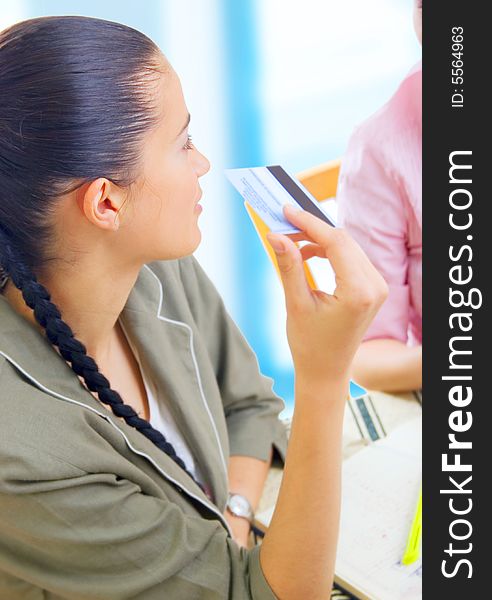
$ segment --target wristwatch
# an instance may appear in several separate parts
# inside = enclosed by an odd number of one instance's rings
[[[234,493],[229,493],[227,502],[226,507],[233,515],[247,519],[251,524],[254,518],[254,512],[250,503],[246,497],[240,494]]]

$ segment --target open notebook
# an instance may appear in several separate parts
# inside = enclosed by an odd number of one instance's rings
[[[421,484],[421,418],[417,417],[391,432],[389,436],[373,443],[343,462],[341,520],[334,581],[361,600],[420,600],[422,596],[422,559],[412,565],[402,566],[401,561],[412,522]],[[273,509],[256,516],[258,520],[267,526],[273,513]]]
[[[345,461],[343,466],[342,509],[336,567],[336,579],[340,585],[364,600],[419,600],[422,596],[422,561],[403,567],[400,562],[404,552],[409,531],[412,523],[421,484],[421,417],[417,418],[394,430],[388,437],[374,443]]]

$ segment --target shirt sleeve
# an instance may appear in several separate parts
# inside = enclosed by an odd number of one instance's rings
[[[407,343],[410,314],[410,291],[408,281],[407,223],[405,193],[396,176],[382,158],[362,126],[353,135],[343,158],[337,193],[337,200],[339,208],[339,221],[361,246],[371,261],[387,282],[389,289],[388,296],[366,333],[365,340],[376,338],[391,338]]]
[[[144,494],[136,483],[109,473],[89,473],[39,451],[35,456],[30,452],[31,458],[23,458],[23,469],[28,461],[43,461],[43,465],[30,464],[34,473],[45,472],[50,462],[60,478],[47,480],[3,479],[0,483],[0,597],[18,598],[18,591],[25,588],[26,582],[57,597],[90,600],[114,600],[131,599],[148,600],[206,598],[210,600],[276,600],[275,596],[264,576],[259,561],[260,546],[250,551],[238,547],[218,521],[187,514],[174,502]]]
[[[228,313],[217,290],[198,262],[194,257],[189,257],[179,262],[189,261],[187,268],[182,268],[182,278],[191,302],[191,308],[212,362],[223,401],[230,446],[230,454],[248,456],[264,460],[268,460],[272,446],[280,463],[284,463],[287,447],[287,435],[285,426],[278,417],[284,406],[283,401],[272,390],[272,379],[262,375],[259,369],[257,357]]]

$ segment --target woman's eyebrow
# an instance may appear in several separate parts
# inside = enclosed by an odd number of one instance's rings
[[[189,112],[187,118],[186,122],[180,131],[177,135],[176,138],[179,137],[188,126],[190,122],[191,116]]]

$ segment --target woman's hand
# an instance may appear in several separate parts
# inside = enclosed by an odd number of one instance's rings
[[[287,313],[287,334],[297,376],[317,382],[338,380],[342,377],[348,377],[351,363],[365,331],[387,295],[387,285],[359,246],[344,230],[332,227],[305,211],[298,211],[288,205],[284,207],[285,217],[303,233],[295,235],[297,240],[304,239],[310,242],[301,249],[287,236],[278,234],[268,234],[267,238],[275,251],[285,293]],[[311,289],[306,279],[302,261],[315,256],[329,259],[336,276],[336,288],[333,295]]]

